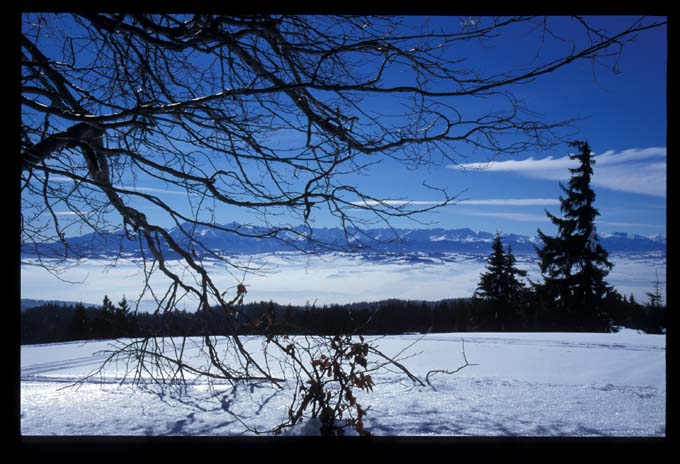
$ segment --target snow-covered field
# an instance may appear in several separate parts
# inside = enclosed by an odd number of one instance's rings
[[[248,301],[272,300],[282,304],[304,304],[316,301],[318,305],[364,301],[374,301],[391,298],[429,300],[472,296],[485,265],[483,255],[449,254],[439,257],[420,255],[395,256],[387,259],[373,260],[364,256],[340,253],[317,256],[305,256],[295,253],[272,253],[240,257],[241,263],[259,268],[260,272],[230,274],[222,263],[211,261],[204,262],[216,283],[225,290],[243,279],[248,286]],[[133,301],[143,288],[143,266],[139,261],[120,259],[113,267],[110,260],[87,259],[76,263],[59,275],[59,280],[40,266],[24,264],[21,271],[21,297],[48,300],[77,300],[87,303],[100,304],[105,293],[116,302],[124,295]],[[646,292],[652,291],[657,272],[665,298],[666,254],[657,252],[637,255],[614,255],[610,257],[615,266],[606,280],[626,296],[633,293],[638,301],[647,302]],[[536,281],[541,277],[534,257],[519,255],[518,266],[529,271],[529,277]],[[168,281],[158,271],[152,278],[152,284],[159,292]],[[140,309],[148,309],[151,303],[147,300],[140,305]],[[175,264],[174,269],[181,275],[188,277]],[[66,286],[64,280],[75,283]]]
[[[416,385],[397,373],[385,371],[373,377],[376,383],[373,393],[358,395],[359,403],[370,408],[365,419],[365,427],[375,435],[531,436],[665,436],[666,392],[665,336],[640,334],[625,330],[616,334],[537,333],[533,334],[499,333],[470,333],[428,334],[400,356],[411,371],[422,378],[432,369],[454,369],[463,364],[462,339],[470,366],[453,375],[439,373],[429,376],[433,387]],[[21,433],[25,435],[244,435],[242,421],[258,429],[269,429],[284,419],[291,390],[218,383],[211,385],[198,381],[191,383],[185,394],[152,386],[141,389],[121,380],[121,373],[111,369],[75,388],[68,386],[98,366],[103,356],[97,352],[108,347],[111,342],[99,341],[26,346],[21,347]],[[420,334],[371,338],[386,353],[395,354],[419,339]],[[248,343],[254,349],[262,343],[261,339],[251,338]],[[198,350],[189,350],[185,356],[195,356]],[[303,427],[292,432],[309,431]]]

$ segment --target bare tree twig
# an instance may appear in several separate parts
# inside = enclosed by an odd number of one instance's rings
[[[464,345],[464,339],[461,339],[462,345],[462,353],[464,361],[464,364],[460,366],[456,369],[451,371],[450,370],[438,369],[428,371],[425,378],[427,384],[435,391],[437,391],[435,387],[431,383],[429,379],[431,375],[439,373],[448,374],[454,374],[469,366],[474,366],[479,365],[474,363],[469,363],[466,356]]]

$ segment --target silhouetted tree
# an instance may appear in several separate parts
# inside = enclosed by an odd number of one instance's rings
[[[556,310],[560,312],[560,319],[566,324],[577,330],[606,330],[609,324],[608,317],[603,311],[602,300],[611,288],[604,280],[612,266],[608,259],[608,252],[599,244],[594,219],[600,214],[594,207],[595,194],[590,185],[594,162],[590,148],[587,142],[576,141],[569,144],[578,149],[579,153],[570,155],[570,159],[580,162],[577,168],[570,168],[571,178],[566,188],[561,182],[560,187],[566,195],[560,197],[562,217],[557,217],[546,210],[546,214],[558,228],[556,237],[548,236],[539,229],[538,233],[543,244],[542,248],[536,248],[540,261],[540,266],[544,281],[544,291],[549,297]]]
[[[115,329],[115,325],[114,323],[116,315],[116,308],[110,299],[105,294],[101,308],[95,315],[93,322],[93,337],[98,338],[110,338],[114,337]]]
[[[492,252],[487,259],[487,271],[481,275],[479,284],[475,295],[490,301],[493,315],[490,322],[495,329],[504,330],[510,326],[516,327],[519,316],[519,306],[525,286],[517,277],[525,277],[527,272],[516,267],[516,259],[510,246],[504,251],[500,233],[497,233],[492,244]]]
[[[77,304],[74,308],[73,314],[68,332],[68,338],[73,340],[89,339],[90,331],[88,319],[85,307],[81,304]]]
[[[487,272],[481,274],[479,283],[476,292],[476,296],[486,299],[495,303],[502,303],[506,301],[506,296],[504,292],[504,278],[505,258],[501,236],[497,233],[492,243],[492,252],[487,259],[487,264],[486,268]]]
[[[132,335],[132,322],[130,317],[131,309],[125,296],[123,296],[114,309],[112,320],[113,328],[113,337],[128,337]]]
[[[113,314],[115,311],[115,307],[112,302],[106,294],[103,299],[102,307],[101,308],[103,312]]]
[[[658,270],[656,273],[656,279],[652,282],[654,285],[654,292],[646,292],[646,294],[649,299],[648,306],[652,308],[662,308],[662,297],[660,287],[660,283],[658,275]]]
[[[506,293],[509,301],[514,304],[517,304],[526,288],[525,284],[521,281],[520,281],[518,277],[527,277],[527,271],[520,269],[516,267],[516,259],[512,252],[512,248],[509,244],[504,255],[503,268],[503,274],[505,278],[504,284]]]

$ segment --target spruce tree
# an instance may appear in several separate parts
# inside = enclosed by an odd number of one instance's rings
[[[580,152],[569,157],[579,162],[579,167],[570,168],[571,176],[568,186],[559,185],[567,197],[560,196],[562,217],[555,216],[546,210],[547,217],[558,227],[557,236],[553,237],[546,235],[539,229],[538,234],[543,243],[543,248],[537,250],[544,281],[543,289],[561,315],[561,322],[571,329],[584,330],[606,330],[608,326],[608,317],[603,312],[603,298],[611,288],[604,280],[612,266],[608,259],[608,253],[598,242],[595,224],[595,218],[600,214],[593,206],[595,194],[590,185],[594,162],[588,143],[579,141],[570,143]]]
[[[497,233],[492,244],[492,252],[487,259],[487,271],[480,276],[480,280],[475,295],[482,298],[489,300],[495,303],[500,303],[505,301],[504,296],[504,276],[505,258],[500,233]]]
[[[509,244],[504,255],[503,269],[504,281],[504,291],[507,296],[508,301],[514,304],[519,303],[522,293],[525,289],[525,285],[516,276],[526,277],[527,271],[516,268],[516,259],[512,252],[512,248]]]
[[[104,312],[108,313],[112,313],[116,310],[113,304],[106,294],[103,299],[103,303],[101,308]]]
[[[107,295],[105,295],[102,304],[101,309],[94,314],[93,327],[93,338],[108,338],[112,336],[114,327],[113,326],[113,320],[115,316],[116,307],[114,305]]]
[[[88,335],[88,320],[85,308],[83,304],[75,304],[73,315],[68,332],[68,338],[71,340],[79,340],[86,339]]]
[[[660,287],[660,283],[658,275],[658,270],[656,273],[656,279],[652,282],[654,285],[654,292],[646,292],[646,296],[649,298],[649,302],[647,306],[653,308],[657,309],[662,307],[662,297]]]
[[[476,296],[489,300],[496,303],[515,303],[519,300],[521,293],[525,288],[523,283],[518,280],[517,276],[526,277],[526,271],[516,268],[516,259],[512,252],[511,245],[504,250],[500,233],[497,233],[492,244],[492,252],[487,259],[487,272],[481,275],[479,284],[476,292]]]
[[[518,280],[517,276],[526,276],[526,272],[515,267],[516,259],[513,254],[510,246],[504,251],[500,233],[497,233],[492,244],[492,252],[487,259],[487,272],[481,275],[479,284],[475,295],[491,302],[493,315],[491,323],[494,329],[504,330],[510,326],[515,327],[517,320],[517,316],[521,294],[525,287],[523,283]]]
[[[129,314],[131,310],[126,298],[124,294],[122,300],[119,301],[118,306],[115,310],[120,314],[122,318],[126,318]]]
[[[130,315],[131,309],[129,305],[125,296],[123,294],[123,298],[119,301],[118,305],[115,309],[114,326],[115,327],[114,334],[117,338],[118,337],[130,336],[129,330],[131,325],[130,322]]]

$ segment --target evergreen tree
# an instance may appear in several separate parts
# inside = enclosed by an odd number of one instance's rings
[[[608,252],[599,244],[594,221],[599,212],[593,206],[595,194],[590,185],[594,162],[588,143],[579,141],[569,144],[579,149],[578,153],[569,157],[579,162],[578,168],[570,168],[571,176],[568,186],[559,185],[567,197],[560,197],[562,217],[557,217],[546,211],[550,221],[558,227],[557,236],[553,237],[546,235],[539,228],[538,233],[544,245],[542,249],[537,248],[541,270],[544,280],[543,289],[562,316],[562,323],[566,323],[568,328],[580,330],[604,330],[608,328],[608,316],[604,314],[602,302],[610,288],[604,279],[613,265],[608,260]]]
[[[85,308],[83,304],[77,304],[74,308],[73,316],[68,331],[68,338],[72,340],[80,340],[88,338],[88,320]]]
[[[529,317],[526,312],[525,304],[527,300],[527,289],[524,283],[517,278],[520,277],[527,277],[527,271],[516,268],[516,259],[512,252],[511,246],[508,246],[504,258],[504,264],[503,269],[505,292],[508,301],[503,312],[501,320],[501,330],[518,330],[526,327],[526,321]]]
[[[497,233],[492,244],[492,252],[487,259],[487,271],[480,276],[480,280],[475,295],[495,303],[500,303],[505,302],[504,287],[504,269],[506,265],[506,260],[503,249],[500,233]]]
[[[491,304],[492,317],[490,323],[493,329],[504,330],[510,326],[514,327],[517,323],[520,299],[525,288],[523,283],[518,280],[518,276],[526,276],[526,271],[521,270],[516,267],[516,259],[513,254],[510,246],[504,251],[500,233],[497,233],[492,244],[492,252],[487,259],[487,272],[481,275],[479,284],[475,295],[488,300]]]
[[[117,311],[124,318],[128,316],[131,310],[126,298],[124,294],[122,298],[120,301],[119,300]]]
[[[114,326],[114,337],[127,337],[133,335],[130,333],[131,325],[131,321],[130,317],[131,309],[124,294],[122,298],[119,302],[118,305],[115,309]]]
[[[103,299],[101,310],[95,313],[95,317],[93,321],[93,336],[96,338],[111,338],[114,334],[114,321],[116,308],[106,294]]]
[[[657,309],[662,307],[662,297],[660,289],[660,284],[658,274],[658,270],[656,273],[656,278],[654,282],[652,282],[654,285],[654,292],[646,292],[646,294],[649,299],[648,307]]]
[[[504,291],[509,301],[514,304],[518,304],[522,294],[526,288],[524,284],[516,276],[526,277],[527,271],[515,267],[516,259],[512,252],[511,246],[508,246],[504,255],[503,267],[504,285]]]
[[[492,244],[492,252],[487,259],[487,271],[480,276],[480,281],[476,292],[476,296],[486,299],[495,303],[514,303],[518,302],[522,291],[525,289],[524,284],[518,280],[518,276],[524,277],[527,273],[523,270],[518,269],[515,265],[517,260],[512,253],[512,249],[509,245],[505,251],[504,250],[500,233],[497,233]]]
[[[108,295],[105,295],[103,299],[102,310],[106,313],[110,313],[110,314],[114,313],[115,309],[114,305],[108,297]]]

